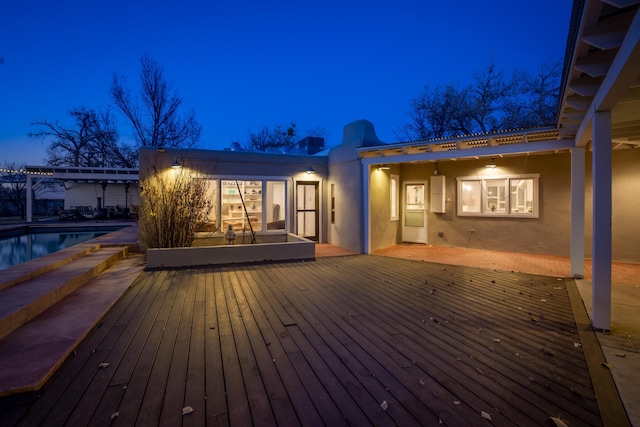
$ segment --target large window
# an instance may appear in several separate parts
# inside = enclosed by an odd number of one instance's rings
[[[517,217],[538,218],[539,214],[538,191],[539,174],[531,174],[527,175],[488,177],[458,177],[458,216],[484,216]]]
[[[223,180],[221,191],[221,227],[224,231],[230,226],[237,231],[262,231],[262,181]]]
[[[230,180],[221,180],[221,196],[220,211],[221,229],[226,230],[230,225],[237,231],[257,231],[286,230],[286,211],[287,207],[286,198],[286,181],[240,180],[228,179]]]
[[[266,181],[267,190],[265,204],[266,202],[266,212],[267,230],[284,230],[286,226],[286,217],[285,213],[286,207],[286,182],[282,181]]]

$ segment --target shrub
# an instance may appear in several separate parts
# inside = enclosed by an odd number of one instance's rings
[[[205,224],[211,208],[211,204],[207,198],[209,181],[200,176],[187,166],[177,169],[152,167],[149,174],[145,177],[141,177],[140,184],[141,188],[140,215],[139,219],[141,244],[144,249],[151,248],[163,248],[186,247],[190,246],[193,240],[195,231]]]

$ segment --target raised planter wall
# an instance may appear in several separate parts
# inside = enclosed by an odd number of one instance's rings
[[[271,261],[300,260],[308,260],[315,259],[315,245],[313,241],[289,234],[286,242],[263,243],[239,245],[198,246],[183,248],[161,248],[147,249],[147,268],[162,268],[188,267],[197,266],[231,264]]]

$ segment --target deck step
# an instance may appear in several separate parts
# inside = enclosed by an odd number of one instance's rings
[[[61,267],[85,255],[100,249],[101,245],[97,243],[88,242],[72,246],[32,260],[4,269],[1,273],[2,277],[0,280],[0,291],[38,276],[50,271]]]
[[[51,270],[0,290],[0,339],[6,336],[38,315],[98,275],[118,260],[126,256],[127,252],[127,247],[109,247],[85,253],[69,262]]]
[[[125,292],[145,268],[144,256],[139,254],[129,255],[122,259],[119,252],[113,248],[98,250],[105,259],[98,263],[105,266],[100,274],[93,277],[42,312],[0,340],[0,396],[36,390],[40,389],[62,363]],[[96,271],[101,269],[94,264],[92,268],[77,266],[79,274],[83,274],[87,269]],[[87,264],[87,260],[78,259],[69,264]],[[62,276],[73,273],[66,271]]]

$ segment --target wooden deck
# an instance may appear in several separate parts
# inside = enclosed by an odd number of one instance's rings
[[[603,425],[566,287],[575,285],[559,279],[362,255],[303,262],[145,272],[39,394],[13,396],[0,402],[5,412],[0,418],[1,425],[200,425],[266,426],[321,425],[403,425],[553,425],[550,417],[560,417],[569,425]],[[183,416],[186,406],[194,411]]]

